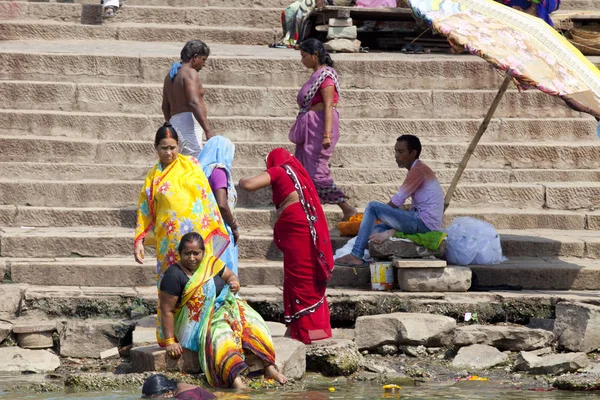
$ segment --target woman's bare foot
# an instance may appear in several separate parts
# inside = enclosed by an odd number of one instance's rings
[[[369,240],[374,242],[377,243],[381,243],[394,235],[396,231],[393,229],[391,229],[386,231],[375,233],[369,236]]]
[[[278,382],[282,384],[287,384],[288,380],[285,376],[278,371],[276,369],[274,365],[270,365],[265,368],[265,377],[274,379]]]
[[[347,221],[353,216],[359,213],[358,212],[353,206],[352,206],[346,202],[344,202],[338,204],[341,209],[342,209],[343,213],[343,217],[342,221]]]
[[[243,382],[240,376],[238,375],[234,380],[232,386],[233,389],[239,390],[246,389],[247,387]]]
[[[344,266],[364,266],[365,264],[364,260],[360,259],[356,257],[351,254],[349,254],[335,260],[335,264],[337,265]]]

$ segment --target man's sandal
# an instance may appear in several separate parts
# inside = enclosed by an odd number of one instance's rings
[[[114,18],[116,14],[116,10],[117,8],[113,6],[108,6],[104,8],[103,18]]]

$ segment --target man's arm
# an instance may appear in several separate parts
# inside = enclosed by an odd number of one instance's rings
[[[166,77],[163,86],[162,111],[165,119],[165,122],[169,122],[171,118],[170,104],[168,98],[166,89],[167,81],[168,77]]]
[[[197,73],[192,73],[191,78],[185,77],[183,79],[184,89],[186,97],[188,100],[188,104],[194,116],[201,126],[205,133],[208,139],[214,136],[202,107],[203,103],[200,93],[203,89]]]
[[[404,204],[409,197],[413,195],[416,190],[424,183],[425,179],[425,174],[417,167],[415,167],[409,171],[404,182],[396,194],[392,197],[390,202],[397,208],[403,207]]]

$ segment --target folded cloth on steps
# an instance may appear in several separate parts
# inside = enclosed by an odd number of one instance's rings
[[[424,247],[428,249],[433,251],[437,251],[442,242],[447,235],[446,233],[439,231],[431,231],[426,233],[406,234],[400,232],[396,232],[393,237],[410,240],[416,244]]]

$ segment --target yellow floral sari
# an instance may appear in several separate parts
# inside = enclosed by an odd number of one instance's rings
[[[156,274],[157,287],[159,287],[163,274],[169,266],[179,261],[178,247],[181,237],[188,232],[197,231],[204,239],[206,249],[205,255],[219,257],[229,244],[229,236],[226,230],[217,204],[209,184],[199,163],[195,158],[179,154],[176,160],[163,169],[159,161],[148,173],[138,201],[137,223],[135,233],[135,244],[147,237],[151,239],[156,248],[157,265]],[[157,337],[159,344],[164,345],[161,326],[160,305],[159,303],[157,323]],[[217,271],[209,271],[213,276]]]

